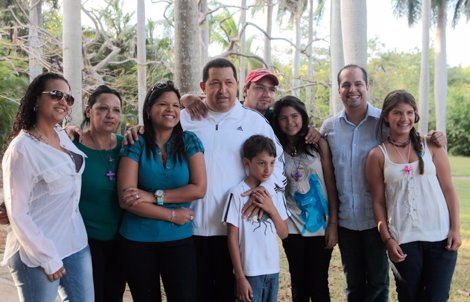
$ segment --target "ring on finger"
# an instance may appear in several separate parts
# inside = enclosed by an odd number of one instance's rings
[[[194,217],[193,215],[190,215],[190,220],[193,221]]]

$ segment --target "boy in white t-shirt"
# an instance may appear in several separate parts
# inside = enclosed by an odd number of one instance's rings
[[[276,302],[278,291],[280,264],[277,235],[283,240],[288,234],[287,220],[288,216],[285,201],[276,203],[277,198],[271,198],[271,194],[277,194],[273,192],[266,192],[262,187],[262,182],[267,181],[273,172],[276,155],[276,149],[272,139],[259,135],[254,135],[245,141],[242,148],[243,163],[249,175],[241,183],[230,190],[226,204],[222,221],[227,224],[228,241],[229,249],[235,275],[236,285],[236,296],[239,301],[247,301],[254,302],[259,301]],[[243,217],[243,206],[250,201],[265,213],[251,221]],[[242,193],[253,190],[250,196],[242,196]]]

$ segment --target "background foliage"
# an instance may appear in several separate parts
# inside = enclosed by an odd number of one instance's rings
[[[124,99],[122,129],[137,122],[137,98],[136,27],[134,15],[123,11],[121,0],[105,0],[106,6],[98,9],[85,8],[91,19],[101,25],[98,27],[83,25],[84,60],[83,82],[84,100],[88,97],[90,91],[100,84],[105,83],[121,91]],[[25,90],[28,80],[27,14],[28,0],[0,0],[0,146],[4,144],[15,114],[17,104]],[[416,50],[406,53],[386,50],[377,37],[369,41],[369,58],[368,67],[370,83],[371,102],[380,108],[384,97],[392,89],[406,89],[417,97],[420,66],[420,51]],[[448,99],[447,122],[449,150],[452,154],[470,156],[470,67],[453,67],[448,70]],[[174,53],[174,30],[172,22],[173,9],[170,5],[163,19],[157,20],[148,19],[146,23],[147,31],[147,87],[161,79],[173,79]],[[313,104],[311,115],[313,123],[318,127],[330,113],[329,104],[329,91],[331,87],[329,76],[329,44],[317,37],[313,45],[314,69],[313,81],[306,84],[313,87],[313,100],[305,100],[305,89],[300,92],[300,99]],[[62,19],[58,2],[43,0],[43,26],[40,37],[45,41],[43,50],[48,69],[62,72],[62,50],[61,46],[62,28]],[[238,21],[234,19],[236,7],[228,6],[221,9],[213,9],[221,5],[214,1],[208,1],[213,11],[209,18],[211,47],[217,46],[223,50],[233,48],[240,31]],[[292,93],[290,86],[292,75],[292,65],[284,59],[292,50],[287,42],[284,49],[273,48],[273,70],[279,77],[281,82],[278,97]],[[248,37],[249,55],[262,57],[262,51],[254,42],[262,36]],[[430,129],[435,129],[434,106],[433,94],[430,92]],[[304,54],[302,58],[300,76],[305,80],[307,76],[307,58]],[[255,58],[247,58],[247,65],[249,69],[261,66],[261,62]],[[119,49],[118,53],[97,69],[100,63],[107,59],[114,49]],[[235,55],[229,57],[238,67],[240,57]],[[256,11],[261,9],[255,5],[248,10]],[[283,22],[280,27],[286,27],[285,22],[287,18],[280,18]],[[304,28],[307,20],[302,20]],[[433,69],[429,78],[433,79]],[[429,63],[432,67],[432,57]],[[263,1],[258,1],[261,6]]]

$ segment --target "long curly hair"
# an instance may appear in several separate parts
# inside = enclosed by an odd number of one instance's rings
[[[152,86],[152,87],[147,93],[143,107],[143,118],[145,131],[143,135],[146,146],[146,156],[150,159],[150,152],[155,157],[156,155],[155,132],[151,118],[149,113],[150,113],[151,108],[165,92],[174,92],[180,100],[180,93],[172,81],[169,80],[165,82],[158,82]],[[172,131],[170,139],[173,139],[174,143],[174,147],[171,155],[174,162],[178,161],[182,161],[184,155],[184,151],[183,130],[180,122],[179,121]]]
[[[384,101],[377,129],[377,135],[382,141],[386,139],[385,135],[389,133],[390,125],[385,119],[385,118],[398,104],[403,103],[410,105],[413,109],[415,114],[414,124],[419,123],[420,117],[417,111],[417,104],[414,96],[410,93],[404,90],[395,90],[388,93],[384,100]],[[410,141],[412,145],[414,150],[418,153],[419,165],[418,164],[420,174],[424,174],[424,163],[422,158],[423,152],[423,146],[419,132],[413,127],[410,132]]]
[[[13,126],[11,133],[9,134],[5,148],[6,149],[12,140],[18,135],[21,130],[31,130],[36,125],[37,119],[37,111],[36,113],[38,98],[46,88],[48,81],[55,80],[62,80],[68,85],[70,90],[70,85],[66,79],[62,75],[55,73],[51,72],[47,72],[39,75],[34,79],[27,88],[25,95],[21,98],[20,103]]]
[[[302,119],[302,127],[300,131],[296,134],[297,139],[294,147],[295,147],[298,152],[302,153],[304,152],[312,156],[315,155],[311,152],[311,148],[312,149],[321,155],[321,151],[318,144],[308,145],[305,142],[305,136],[307,135],[309,126],[309,118],[304,104],[301,100],[294,96],[285,96],[280,99],[274,104],[273,113],[274,118],[273,129],[280,142],[285,150],[289,144],[288,136],[281,130],[279,123],[279,117],[281,112],[283,108],[287,107],[291,107],[295,110],[301,115]]]

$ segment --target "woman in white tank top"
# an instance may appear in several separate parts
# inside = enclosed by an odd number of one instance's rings
[[[415,99],[409,92],[398,90],[389,93],[385,98],[377,132],[379,136],[388,131],[388,136],[381,145],[370,151],[366,165],[366,176],[371,190],[375,218],[383,241],[386,246],[395,277],[399,301],[446,301],[449,296],[451,281],[457,258],[457,251],[461,244],[458,197],[452,183],[449,161],[445,149],[434,144],[428,144],[427,138],[421,138],[413,125],[419,121]]]

